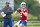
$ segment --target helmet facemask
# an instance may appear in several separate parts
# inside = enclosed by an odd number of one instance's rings
[[[26,3],[24,2],[22,2],[21,5],[22,8],[25,8],[26,7]]]

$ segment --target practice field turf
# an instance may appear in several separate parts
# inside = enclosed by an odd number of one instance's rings
[[[40,21],[27,21],[27,25],[29,25],[27,27],[40,27]],[[16,22],[18,21],[14,21],[14,25],[15,23]],[[0,27],[1,27],[1,21],[0,23]],[[3,27],[3,21],[2,23],[2,27]],[[23,26],[25,27],[27,26]],[[8,27],[9,27],[9,26],[8,25]]]
[[[27,27],[40,27],[40,21],[27,21],[28,23],[27,24],[28,26]],[[14,23],[16,22],[15,20]],[[23,26],[25,27],[27,26]]]

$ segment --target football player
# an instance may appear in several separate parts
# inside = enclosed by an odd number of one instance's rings
[[[16,12],[14,13],[16,14],[20,13],[20,20],[15,23],[13,27],[22,27],[27,24],[27,20],[28,10],[24,7],[26,7],[26,3],[24,2],[21,3],[21,8],[18,8]]]

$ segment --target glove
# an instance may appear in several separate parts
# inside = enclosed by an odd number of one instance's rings
[[[21,10],[21,8],[19,8],[18,7],[17,12],[20,12]]]

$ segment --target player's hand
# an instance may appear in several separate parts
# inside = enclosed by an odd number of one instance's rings
[[[20,12],[21,10],[21,8],[19,8],[18,7],[17,12]]]
[[[21,10],[21,8],[19,8],[16,10]]]

